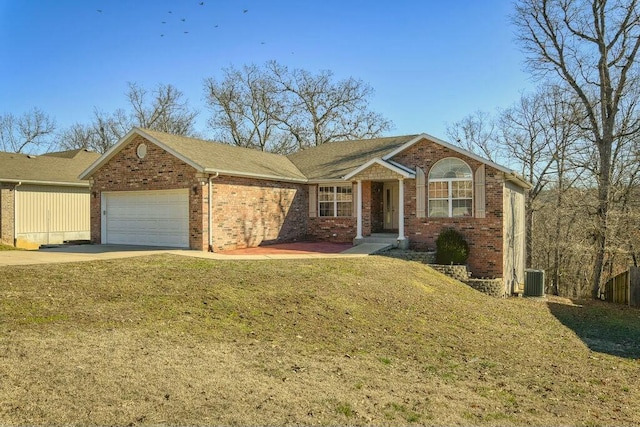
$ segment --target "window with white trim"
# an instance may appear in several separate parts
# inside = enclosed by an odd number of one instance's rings
[[[429,217],[463,217],[472,215],[473,197],[473,185],[471,168],[462,160],[455,158],[446,158],[439,161],[433,166],[429,172],[428,182],[429,202]]]
[[[318,188],[318,212],[320,217],[345,217],[352,216],[353,209],[352,194],[352,185],[324,186],[320,185]]]

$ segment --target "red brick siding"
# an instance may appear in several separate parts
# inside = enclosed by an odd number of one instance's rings
[[[486,165],[485,179],[486,218],[465,217],[461,218],[416,218],[416,187],[415,180],[405,180],[404,184],[405,196],[405,233],[409,239],[411,247],[415,249],[434,249],[436,240],[442,229],[449,227],[454,228],[463,234],[470,247],[469,268],[475,277],[502,277],[503,253],[503,229],[502,225],[503,195],[503,177],[501,172]],[[429,168],[439,160],[448,157],[455,157],[464,160],[471,168],[473,173],[482,163],[436,144],[425,141],[417,143],[412,147],[391,159],[411,168],[421,167],[428,178]]]
[[[384,228],[384,217],[383,190],[384,184],[380,182],[372,182],[371,185],[371,209],[370,209],[372,217],[371,218],[371,231],[374,233],[378,233],[383,232]]]
[[[206,249],[206,243],[203,238],[203,227],[205,212],[203,212],[204,202],[203,192],[206,191],[206,186],[201,186],[196,178],[196,170],[173,155],[140,136],[136,136],[132,141],[124,147],[97,171],[93,175],[91,203],[91,240],[95,243],[101,243],[101,193],[107,191],[131,191],[150,190],[189,189],[189,240],[191,249]],[[138,145],[144,142],[147,146],[147,153],[144,159],[138,159],[136,152]]]
[[[353,185],[354,189],[353,200],[353,215],[349,217],[316,217],[308,219],[308,238],[315,240],[343,243],[352,242],[357,233],[357,220],[356,213],[357,196],[355,193],[357,186]],[[367,235],[371,233],[371,181],[362,181],[363,229],[363,235]],[[317,192],[317,186],[313,185],[308,187]],[[319,208],[315,210],[319,213]]]
[[[355,238],[357,230],[357,219],[354,217],[317,217],[313,218],[309,218],[309,231],[308,233],[310,238],[316,240],[344,243],[351,242]]]
[[[13,246],[15,243],[14,237],[15,225],[14,221],[15,215],[15,184],[0,183],[0,243],[1,243]]]
[[[251,247],[271,243],[302,240],[306,237],[307,229],[308,205],[306,185],[262,180],[221,176],[213,180],[213,221],[214,251]]]

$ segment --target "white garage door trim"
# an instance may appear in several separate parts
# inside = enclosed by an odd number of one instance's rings
[[[101,240],[103,244],[119,244],[189,248],[189,189],[178,190],[162,190],[103,192],[101,196],[102,216],[101,227]]]

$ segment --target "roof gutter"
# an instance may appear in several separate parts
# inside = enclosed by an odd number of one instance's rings
[[[514,172],[510,172],[512,173],[505,173],[505,176],[504,174],[506,180],[512,182],[526,190],[533,188],[533,185],[527,181],[518,174]]]
[[[54,185],[63,186],[84,187],[88,187],[91,185],[87,182],[66,182],[50,181],[28,180],[4,179],[0,178],[0,182],[10,183],[14,183],[20,185]]]
[[[300,183],[306,183],[309,181],[305,178],[292,178],[280,176],[256,174],[247,172],[243,172],[231,171],[215,169],[208,168],[204,168],[203,172],[210,174],[220,174],[230,176],[240,177],[247,178],[256,178],[275,181],[289,182]]]

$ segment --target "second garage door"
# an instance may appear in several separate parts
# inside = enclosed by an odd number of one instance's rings
[[[102,243],[111,244],[121,244],[189,248],[189,194],[187,189],[176,190],[117,192],[103,193],[102,208]]]

